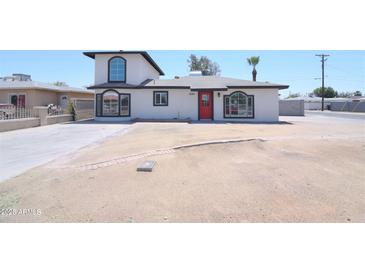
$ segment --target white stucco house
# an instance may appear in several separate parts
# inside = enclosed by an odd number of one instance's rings
[[[277,122],[279,115],[279,90],[288,88],[288,85],[274,84],[266,82],[259,82],[216,76],[193,75],[171,79],[159,79],[165,74],[146,51],[110,51],[108,52],[83,52],[86,56],[95,59],[95,84],[88,88],[95,91],[95,119],[101,121],[155,120],[199,120],[261,122]]]

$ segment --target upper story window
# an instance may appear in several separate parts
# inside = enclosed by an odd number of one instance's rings
[[[126,82],[126,61],[124,58],[120,57],[114,57],[109,60],[108,77],[109,82]]]
[[[168,106],[168,91],[154,91],[154,98],[153,105],[156,106]]]

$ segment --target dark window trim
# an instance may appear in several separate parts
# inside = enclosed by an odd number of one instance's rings
[[[119,96],[119,117],[130,117],[131,113],[131,95],[127,93],[120,93]],[[121,99],[122,95],[124,95],[128,96],[128,114],[126,115],[121,115]]]
[[[127,79],[127,60],[124,58],[120,56],[115,56],[111,57],[108,61],[108,83],[126,83]],[[124,81],[114,81],[110,80],[110,63],[113,59],[117,59],[115,58],[119,58],[124,60]]]
[[[103,100],[103,94],[96,94],[95,97],[96,95],[95,100],[95,116],[98,117],[102,117]],[[98,105],[98,98],[100,98],[100,115],[98,115],[99,106]]]
[[[154,91],[153,94],[153,106],[161,107],[166,106],[168,106],[169,98],[169,92],[167,91]],[[167,101],[166,104],[156,104],[156,99],[155,101],[156,96],[155,98],[156,93],[166,93],[167,97]]]
[[[120,96],[118,91],[111,89],[107,90],[106,90],[102,93],[101,102],[102,102],[101,107],[101,116],[99,117],[119,117],[120,111],[120,106],[118,105],[118,115],[103,115],[103,111],[104,103],[103,98],[104,100],[104,94],[108,92],[113,92],[117,94],[118,98],[118,103],[119,105],[119,102]]]
[[[224,95],[223,98],[223,113],[224,119],[255,119],[255,100],[254,95],[249,95],[244,92],[240,91],[235,91],[228,95]],[[252,99],[252,116],[248,117],[228,117],[226,116],[225,105],[226,98],[231,96],[236,93],[240,93],[243,94],[248,97],[251,97]]]
[[[98,94],[96,94],[95,116],[98,117],[130,117],[131,113],[131,94],[129,93],[120,93],[116,90],[112,89],[108,89],[103,92]],[[103,97],[106,92],[110,92],[108,91],[112,91],[117,93],[118,95],[118,116],[108,115],[103,115]],[[120,105],[121,101],[121,95],[127,95],[129,98],[129,111],[128,115],[121,115],[121,109]],[[98,111],[97,107],[97,97],[100,96],[101,100],[101,107],[100,114],[102,115],[97,115]]]

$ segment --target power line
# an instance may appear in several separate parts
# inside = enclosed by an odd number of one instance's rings
[[[349,74],[351,74],[352,77],[359,77],[364,78],[365,76],[365,70],[363,75],[362,73],[362,75],[355,72],[351,72],[342,68],[339,68],[335,66],[331,65],[327,65],[328,68],[331,68],[336,70],[339,71]]]
[[[315,80],[322,80],[322,77],[314,77],[316,78],[312,78]],[[329,76],[327,75],[323,76],[326,78]]]
[[[324,58],[327,57],[329,57],[329,55],[323,54],[317,54],[314,56],[321,57],[322,69],[322,111],[324,111],[324,77],[325,79],[324,72],[324,66],[325,60],[326,62],[328,58]]]

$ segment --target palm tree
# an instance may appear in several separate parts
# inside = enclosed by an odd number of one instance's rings
[[[257,72],[256,69],[256,64],[257,66],[260,60],[260,57],[258,56],[253,56],[249,58],[247,58],[247,60],[248,64],[253,67],[252,75],[253,81],[256,81]]]

